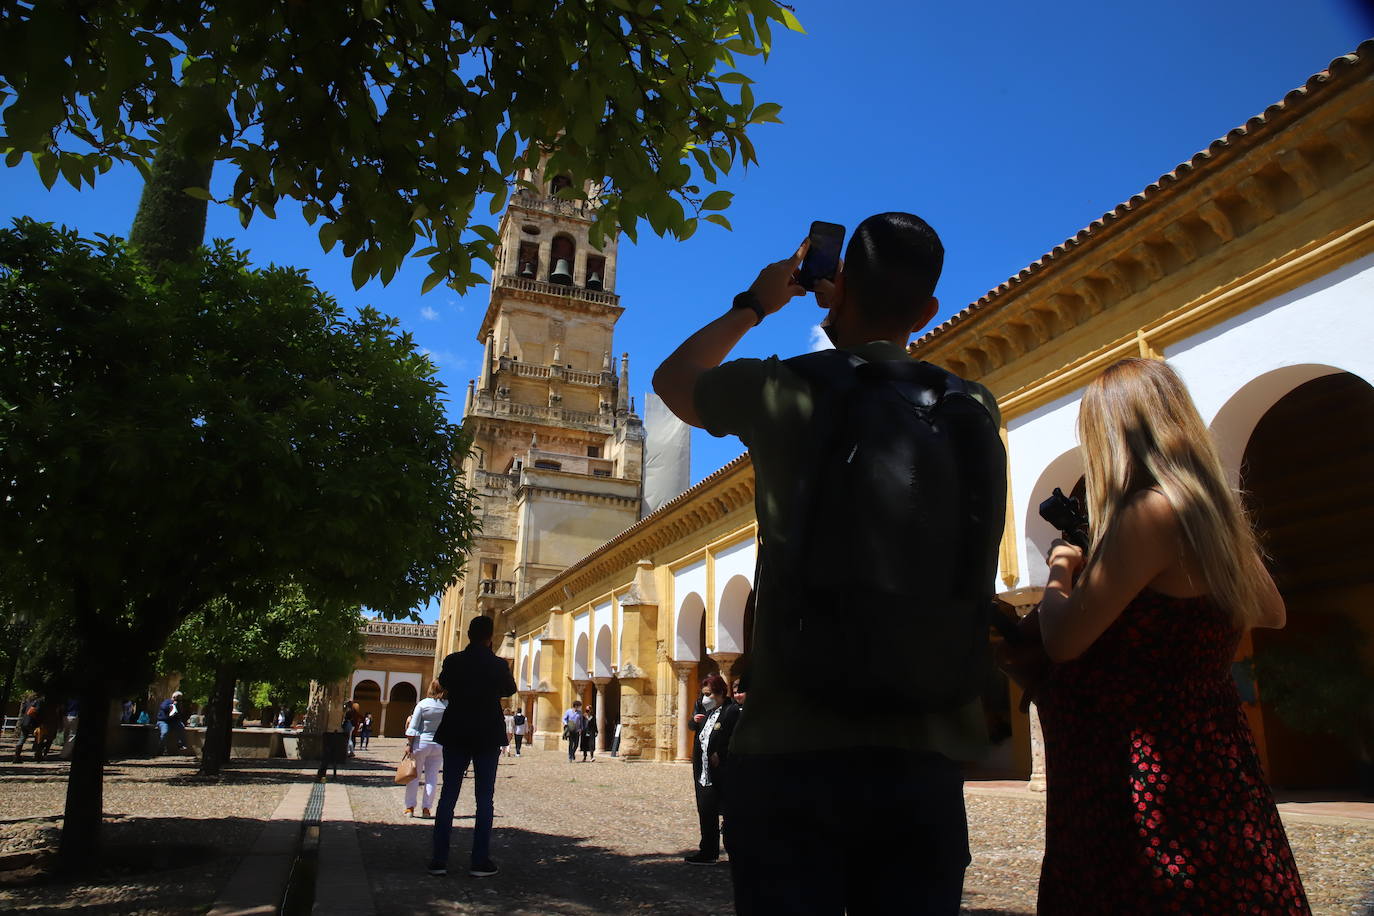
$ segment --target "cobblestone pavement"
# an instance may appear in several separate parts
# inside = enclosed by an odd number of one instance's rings
[[[625,763],[601,754],[594,762],[569,764],[563,751],[528,751],[520,758],[502,758],[498,773],[493,854],[503,870],[497,878],[473,879],[465,870],[474,806],[469,783],[460,797],[449,877],[432,879],[425,874],[431,821],[403,818],[403,789],[391,783],[392,768],[402,752],[400,740],[376,740],[345,779],[379,914],[634,914],[696,914],[732,912],[728,868],[695,868],[681,863],[681,855],[696,849],[696,817],[687,767]],[[974,858],[965,882],[965,913],[1033,914],[1042,841],[1043,798],[1017,789],[989,789],[972,784],[966,793]],[[1315,914],[1374,916],[1374,822],[1286,817],[1288,831]]]
[[[402,818],[403,790],[390,782],[402,742],[382,739],[341,771],[378,912],[386,914],[698,914],[731,912],[728,868],[686,867],[680,857],[694,848],[696,837],[689,769],[677,766],[623,763],[610,757],[569,765],[563,751],[527,751],[522,758],[503,758],[498,772],[496,832],[493,853],[503,868],[499,877],[478,880],[465,874],[474,803],[467,785],[460,801],[449,877],[426,876],[430,821]],[[294,761],[239,761],[222,780],[199,780],[189,758],[119,761],[108,768],[106,844],[111,864],[99,878],[79,884],[49,883],[28,887],[0,887],[0,912],[56,913],[94,907],[100,913],[178,914],[203,912],[220,891],[291,783],[309,779]],[[1041,846],[1042,798],[1016,789],[972,784],[967,793],[974,859],[965,884],[965,912],[982,914],[1032,914]],[[1374,821],[1284,816],[1315,913],[1374,916]],[[0,763],[0,853],[52,842],[65,791],[66,763]]]
[[[0,886],[0,912],[51,913],[90,908],[103,914],[184,914],[206,911],[283,796],[290,782],[303,780],[297,761],[237,761],[217,780],[195,776],[196,761],[189,757],[118,760],[107,767],[104,793],[106,865],[99,876],[77,883],[52,881],[30,886]],[[0,765],[0,853],[55,844],[65,797],[68,763],[61,761],[11,763],[7,757]]]

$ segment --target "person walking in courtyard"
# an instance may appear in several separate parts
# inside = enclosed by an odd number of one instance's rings
[[[568,762],[575,762],[577,751],[580,745],[582,731],[585,723],[585,719],[582,712],[582,704],[580,700],[575,700],[570,708],[566,710],[562,718],[563,728],[563,735],[568,743]]]
[[[358,740],[360,748],[367,749],[369,745],[372,734],[372,715],[369,713],[364,714],[358,736]]]
[[[1045,741],[1047,786],[1046,841],[1037,908],[1041,914],[1309,913],[1309,907],[1285,832],[1263,773],[1230,668],[1240,640],[1249,627],[1283,627],[1286,606],[1262,560],[1245,508],[1227,480],[1211,437],[1179,376],[1161,360],[1127,359],[1110,366],[1084,391],[1078,420],[1091,528],[1089,552],[1056,539],[1048,559],[1050,574],[1038,615],[1045,651],[1056,664],[1036,698]]]
[[[358,705],[353,702],[345,701],[343,719],[340,726],[340,731],[345,735],[346,751],[349,757],[355,756],[355,740],[358,723]]]
[[[504,736],[501,700],[514,694],[517,688],[508,665],[490,649],[495,625],[490,617],[476,616],[468,626],[469,646],[445,658],[438,680],[447,693],[448,706],[434,738],[443,748],[444,779],[434,823],[433,850],[429,871],[431,875],[446,875],[454,810],[467,768],[472,764],[476,807],[469,873],[479,878],[494,875],[500,871],[490,855],[490,841],[494,812],[494,791],[498,760]]]
[[[939,310],[934,292],[945,254],[935,230],[913,214],[892,212],[869,217],[856,226],[840,261],[842,227],[818,222],[795,254],[765,267],[726,312],[688,338],[654,373],[654,388],[675,416],[716,436],[735,435],[749,448],[756,480],[755,501],[759,529],[749,709],[732,736],[723,807],[737,913],[742,914],[957,913],[969,854],[960,762],[979,758],[988,747],[979,694],[992,666],[986,631],[1006,504],[1006,455],[999,436],[1000,414],[988,389],[908,356],[907,343]],[[749,331],[809,288],[826,314],[820,326],[835,348],[792,358],[724,360]],[[854,707],[849,693],[816,682],[816,672],[829,669],[862,679],[898,711]]]
[[[701,712],[694,714],[687,727],[694,733],[692,759],[695,801],[699,817],[700,839],[698,851],[683,860],[692,865],[713,865],[718,862],[721,842],[720,817],[721,813],[720,796],[730,741],[738,721],[739,707],[727,694],[726,682],[718,675],[712,675],[702,680]]]
[[[599,731],[596,721],[595,710],[589,706],[585,711],[583,728],[580,741],[580,745],[582,753],[582,759],[585,763],[589,758],[594,761],[595,757],[596,742]]]
[[[513,755],[514,735],[514,716],[509,707],[503,710],[504,721],[506,732],[506,741],[503,751],[504,756],[509,757]]]
[[[21,762],[24,745],[32,738],[34,742],[35,759],[42,759],[38,755],[38,746],[39,738],[36,733],[46,710],[46,700],[40,693],[30,693],[21,702],[17,725],[18,739],[13,758],[16,763]]]
[[[527,723],[526,717],[521,709],[517,708],[512,716],[515,748],[515,757],[521,756],[522,743],[526,733]]]
[[[408,719],[406,753],[415,760],[417,777],[406,784],[404,816],[413,818],[417,800],[421,801],[423,818],[432,817],[433,801],[443,763],[443,748],[435,742],[435,736],[448,705],[446,692],[438,679],[431,679],[426,698],[419,701]],[[419,791],[423,785],[423,796]]]

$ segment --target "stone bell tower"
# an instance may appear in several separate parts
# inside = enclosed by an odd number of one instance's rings
[[[435,664],[465,645],[467,623],[477,613],[495,618],[494,649],[501,653],[506,631],[505,610],[639,519],[645,432],[629,395],[629,354],[615,356],[612,331],[623,310],[615,291],[617,239],[596,250],[588,241],[596,203],[560,199],[556,193],[572,183],[565,177],[526,169],[520,176],[539,190],[517,190],[502,216],[489,304],[476,337],[484,348],[479,379],[469,382],[463,421],[475,444],[464,466],[465,482],[477,493],[481,527],[462,579],[442,595]]]

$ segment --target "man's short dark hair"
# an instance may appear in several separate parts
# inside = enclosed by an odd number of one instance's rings
[[[870,216],[856,227],[846,249],[844,268],[846,289],[856,300],[865,315],[879,320],[888,318],[915,321],[923,307],[933,294],[943,266],[944,248],[936,232],[920,217],[904,212],[889,212]]]
[[[483,642],[491,639],[494,632],[494,622],[491,617],[477,616],[470,621],[467,632],[470,640],[474,642]]]

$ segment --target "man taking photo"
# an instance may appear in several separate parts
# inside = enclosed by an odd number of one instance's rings
[[[833,278],[814,282],[833,350],[788,359],[723,361],[750,329],[805,291],[797,280],[808,246],[764,268],[731,309],[690,337],[657,369],[653,387],[678,417],[717,436],[736,435],[749,447],[755,472],[759,549],[749,708],[733,736],[723,814],[739,914],[957,913],[969,854],[960,762],[979,757],[987,746],[979,696],[988,670],[988,616],[1005,507],[1005,454],[998,432],[1001,417],[988,390],[907,355],[906,344],[938,311],[934,291],[944,259],[940,239],[924,221],[908,213],[884,213],[860,223]],[[885,701],[864,712],[828,682],[836,676],[861,683]]]

